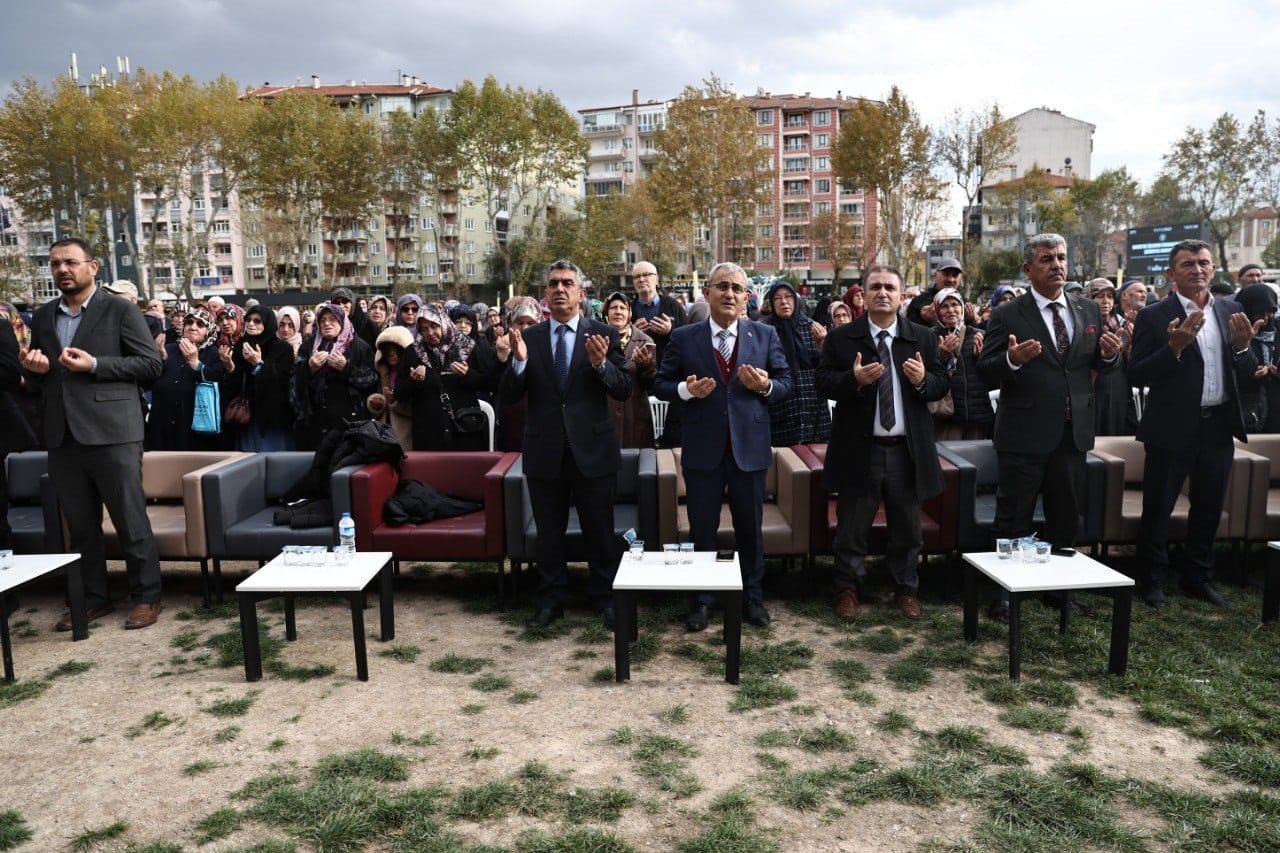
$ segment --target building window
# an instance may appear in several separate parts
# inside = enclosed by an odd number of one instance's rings
[[[470,277],[476,275],[476,264],[474,262],[466,264],[466,275]]]
[[[815,180],[815,192],[820,194],[823,193],[829,193],[831,190],[831,180],[824,178]]]
[[[770,132],[765,134],[756,134],[756,142],[758,147],[769,148],[773,146],[773,136]]]
[[[216,234],[230,234],[230,222],[225,220],[218,220],[213,223],[213,232]]]
[[[374,265],[372,268],[372,276],[376,277],[380,277],[382,274],[382,268],[378,265]]]
[[[818,110],[813,113],[813,124],[819,126],[830,125],[830,110]]]
[[[203,211],[205,208],[205,199],[198,197],[193,200],[193,210],[198,211]]]
[[[808,164],[809,162],[807,157],[799,157],[797,158],[784,158],[783,162],[784,172],[803,172],[808,171]]]
[[[814,209],[815,215],[827,215],[831,213],[831,202],[826,201],[815,202]]]
[[[758,236],[761,238],[772,238],[774,234],[774,225],[762,225],[758,227]]]
[[[429,263],[423,264],[423,271],[424,275],[432,276],[436,274],[436,268],[435,264]]]
[[[830,135],[826,133],[820,133],[814,135],[814,148],[822,148],[829,147],[830,143]]]
[[[486,219],[484,226],[484,231],[487,233],[491,233],[493,230],[493,225],[491,220]]]
[[[250,270],[250,279],[256,281],[261,281],[265,280],[265,269],[257,267]]]
[[[464,250],[466,254],[475,254],[475,245],[474,241],[467,241]]]
[[[248,256],[252,258],[260,258],[265,257],[265,246],[258,244],[254,244],[248,247]]]
[[[475,230],[475,222],[474,218],[465,218],[464,222],[464,226],[465,230],[471,231]]]
[[[774,207],[772,202],[768,202],[757,205],[757,215],[761,217],[770,217],[774,215]]]
[[[819,156],[814,158],[814,171],[829,171],[831,167],[830,164],[830,158],[827,156]]]
[[[316,244],[308,244],[308,248],[307,253],[310,256],[314,256],[318,254],[318,250]]]
[[[434,217],[429,217],[424,219],[423,226],[426,230],[435,230],[436,224]]]
[[[761,110],[757,112],[757,125],[769,125],[773,124],[773,110]]]
[[[757,249],[757,261],[768,261],[773,259],[773,249],[770,247],[761,247]]]

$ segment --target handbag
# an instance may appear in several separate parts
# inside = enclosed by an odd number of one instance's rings
[[[242,381],[241,392],[227,403],[223,413],[224,423],[229,426],[243,427],[249,425],[252,419],[252,409],[248,398],[245,392],[247,381],[247,375]]]
[[[949,417],[954,415],[954,401],[950,390],[943,397],[936,401],[926,403],[929,414],[941,417]]]
[[[487,430],[488,422],[487,416],[479,406],[465,406],[455,410],[448,394],[442,390],[440,394],[440,399],[448,420],[449,427],[452,431],[464,434],[472,434]]]
[[[196,386],[194,402],[193,417],[191,427],[193,432],[204,434],[217,434],[221,432],[222,411],[220,401],[220,391],[217,383],[208,381],[204,378],[204,367],[202,363],[200,372],[201,380]]]

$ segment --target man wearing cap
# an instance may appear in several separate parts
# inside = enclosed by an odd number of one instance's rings
[[[1098,304],[1066,292],[1067,244],[1061,235],[1046,233],[1031,238],[1026,245],[1023,268],[1032,285],[1031,292],[999,307],[992,314],[978,368],[988,386],[1002,390],[995,423],[994,444],[997,453],[998,479],[993,535],[1016,539],[1036,533],[1058,548],[1074,547],[1079,523],[1085,455],[1094,445],[1093,371],[1113,369],[1123,341],[1104,328]],[[1036,501],[1043,495],[1044,529],[1037,531],[1034,524]],[[994,618],[1008,617],[998,606],[991,611]]]
[[[1119,303],[1118,310],[1130,324],[1134,323],[1138,312],[1146,307],[1148,291],[1146,287],[1141,281],[1131,280],[1124,283],[1118,291]]]
[[[117,280],[103,286],[105,290],[137,306],[139,293],[137,286],[129,280]],[[144,319],[163,356],[165,341],[165,332],[163,320],[149,313],[143,313]]]
[[[977,365],[984,341],[984,332],[965,322],[966,305],[961,294],[953,287],[943,287],[934,296],[936,323],[933,330],[938,339],[939,358],[949,378],[950,406],[945,399],[931,406],[934,415],[936,440],[977,440],[990,439],[995,416],[990,401],[987,387],[978,374]]]

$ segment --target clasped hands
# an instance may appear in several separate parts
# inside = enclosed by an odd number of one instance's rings
[[[753,366],[744,364],[737,369],[737,377],[747,389],[762,395],[772,387],[767,371]],[[685,381],[686,387],[693,396],[700,399],[706,398],[715,390],[717,382],[714,377],[705,377],[700,379],[695,375],[690,374]]]
[[[68,347],[63,349],[57,361],[66,369],[73,372],[88,372],[93,368],[94,358],[90,354],[80,348]],[[48,373],[51,367],[48,357],[41,350],[22,347],[19,351],[19,357],[23,367],[32,373],[42,375]]]
[[[855,353],[855,358],[851,370],[857,384],[861,387],[867,387],[879,380],[884,373],[884,366],[879,360],[863,365],[862,360],[862,353]],[[917,351],[914,355],[903,362],[901,368],[904,375],[913,387],[917,387],[923,383],[926,373],[921,354]]]

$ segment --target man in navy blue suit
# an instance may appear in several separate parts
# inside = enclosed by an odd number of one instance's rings
[[[746,319],[742,313],[747,299],[747,276],[738,264],[720,262],[710,270],[704,292],[711,311],[708,320],[679,327],[671,333],[653,391],[661,399],[685,403],[681,461],[694,546],[698,551],[715,550],[722,497],[727,492],[743,580],[746,620],[763,627],[771,620],[763,604],[762,584],[764,573],[762,522],[766,475],[773,458],[768,401],[785,399],[792,391],[791,373],[776,332],[769,326]],[[710,596],[703,594],[692,599],[685,626],[690,631],[705,630]]]
[[[577,510],[590,568],[587,594],[608,628],[613,628],[612,583],[622,552],[621,539],[613,533],[616,480],[621,458],[618,439],[607,397],[625,401],[631,394],[632,384],[616,331],[610,326],[584,318],[578,309],[581,302],[580,270],[566,259],[553,262],[547,276],[545,296],[552,318],[522,331],[510,330],[511,358],[499,392],[508,404],[527,396],[523,462],[537,531],[536,557],[538,570],[537,611],[528,626],[546,627],[561,617],[568,581],[564,542],[571,503]]]

